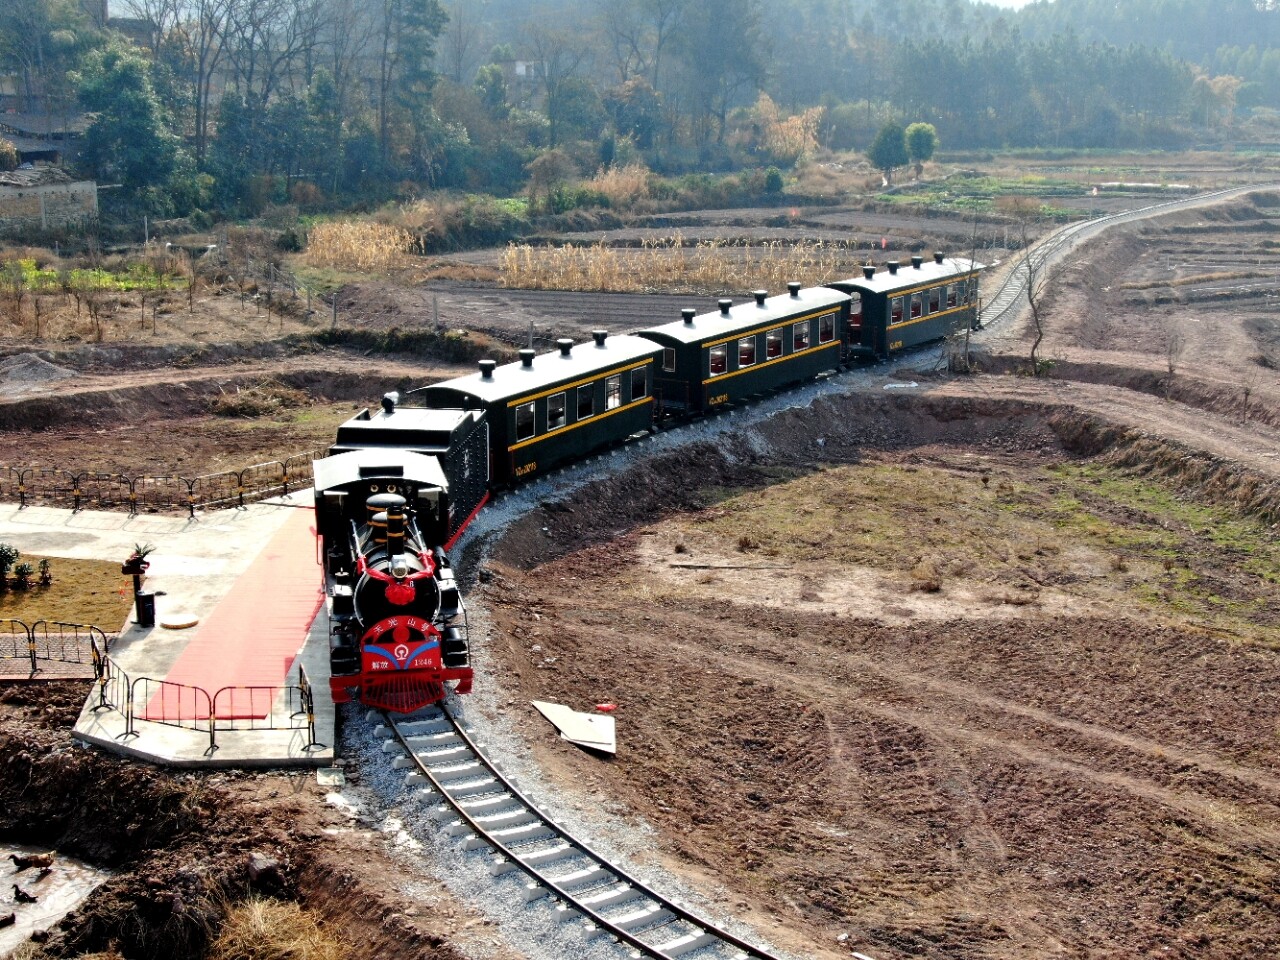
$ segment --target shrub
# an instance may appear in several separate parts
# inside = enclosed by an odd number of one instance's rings
[[[764,187],[765,191],[770,194],[778,194],[782,192],[784,184],[782,172],[776,167],[772,166],[765,171]]]

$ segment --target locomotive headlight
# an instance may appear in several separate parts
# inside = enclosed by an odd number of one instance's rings
[[[391,566],[391,573],[397,579],[404,579],[409,573],[409,566],[406,558],[403,554],[392,557]]]

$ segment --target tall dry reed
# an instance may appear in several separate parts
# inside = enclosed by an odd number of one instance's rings
[[[313,266],[365,272],[387,273],[401,262],[413,239],[407,231],[395,226],[367,221],[335,221],[316,224],[310,231],[305,254],[308,261]]]
[[[727,290],[766,289],[780,293],[791,280],[811,285],[851,276],[859,271],[859,250],[845,244],[820,241],[745,243],[705,239],[688,248],[678,236],[647,242],[640,248],[619,248],[606,245],[535,247],[525,244],[510,244],[501,258],[502,284],[510,288],[581,291],[710,294]]]

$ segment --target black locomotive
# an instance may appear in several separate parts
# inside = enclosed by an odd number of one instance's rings
[[[977,280],[982,264],[936,254],[931,262],[915,256],[907,269],[892,261],[880,276],[869,266],[862,276],[812,289],[789,283],[787,294],[771,297],[759,290],[747,304],[723,300],[712,314],[685,310],[680,321],[617,337],[598,330],[587,345],[561,339],[558,351],[539,356],[525,349],[514,364],[480,361],[478,372],[411,391],[402,398],[390,393],[375,414],[367,410],[341,426],[329,456],[315,462],[316,515],[329,601],[332,686],[335,702],[357,699],[371,706],[407,712],[444,697],[449,682],[459,694],[469,692],[472,681],[465,612],[446,554],[494,490],[505,488],[664,424],[790,387],[857,361],[880,359],[978,324]]]

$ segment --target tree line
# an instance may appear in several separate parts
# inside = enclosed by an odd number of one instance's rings
[[[205,208],[236,216],[287,200],[305,205],[375,202],[439,187],[505,195],[520,190],[540,169],[569,168],[588,175],[599,167],[636,162],[666,174],[790,165],[819,148],[866,150],[886,123],[928,122],[946,148],[1175,146],[1238,132],[1243,118],[1266,119],[1280,104],[1280,9],[1274,0],[1071,0],[1034,4],[1015,14],[971,0],[474,0],[111,0],[110,21],[79,0],[6,0],[0,7],[0,74],[12,76],[20,108],[57,117],[92,111],[80,162],[89,176],[122,186],[119,201],[161,216]]]

